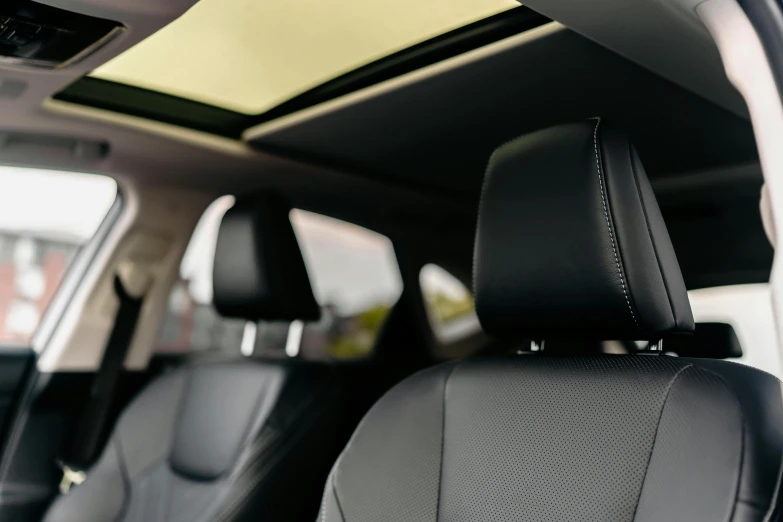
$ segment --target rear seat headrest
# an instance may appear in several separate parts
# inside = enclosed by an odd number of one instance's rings
[[[522,136],[500,147],[491,157],[484,183],[476,237],[474,275],[477,314],[486,333],[503,338],[582,337],[600,339],[655,339],[669,332],[692,331],[693,320],[683,279],[664,223],[650,185],[633,145],[624,133],[597,119],[557,126]]]
[[[262,320],[318,320],[321,310],[315,300],[301,252],[289,218],[290,208],[283,198],[275,194],[266,193],[239,200],[226,212],[219,229],[213,269],[214,306],[222,316],[255,321]]]

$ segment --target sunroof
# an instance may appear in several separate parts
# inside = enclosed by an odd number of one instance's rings
[[[197,4],[173,23],[94,71],[90,76],[183,98],[244,114],[259,114],[323,83],[396,52],[445,33],[521,5],[515,0],[262,0],[200,0]]]

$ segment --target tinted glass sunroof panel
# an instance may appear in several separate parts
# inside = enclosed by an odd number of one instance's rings
[[[520,5],[517,0],[300,0],[202,0],[176,21],[96,70],[90,76],[176,96],[246,114],[259,114],[322,83],[405,48]]]

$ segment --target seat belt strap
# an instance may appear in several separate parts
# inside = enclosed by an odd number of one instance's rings
[[[80,483],[85,477],[84,470],[92,464],[97,454],[114,401],[115,393],[127,354],[131,345],[140,314],[144,297],[132,297],[127,291],[120,277],[114,276],[114,289],[119,301],[119,305],[112,330],[108,339],[101,363],[94,377],[87,403],[81,415],[68,458],[60,464],[63,470],[63,479],[60,485],[61,491],[70,489],[71,485]]]

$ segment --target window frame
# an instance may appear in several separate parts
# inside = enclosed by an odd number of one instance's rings
[[[108,239],[127,209],[127,197],[121,183],[114,179],[116,186],[116,193],[114,201],[110,207],[91,238],[79,248],[72,263],[67,269],[49,305],[43,314],[30,343],[31,349],[39,354],[44,352],[59,325],[72,303],[74,298],[96,260],[102,251]],[[105,175],[86,172],[77,172],[82,174],[110,177]],[[74,171],[59,171],[65,173]]]

